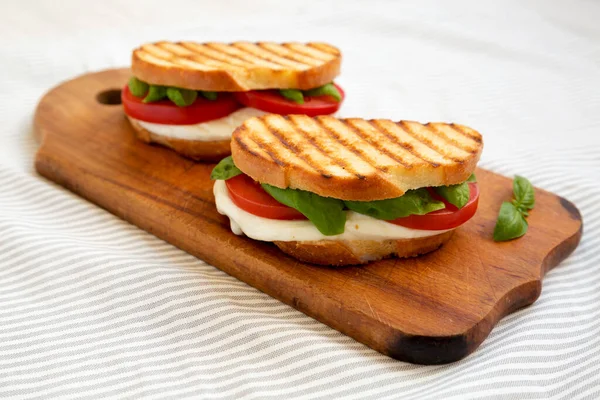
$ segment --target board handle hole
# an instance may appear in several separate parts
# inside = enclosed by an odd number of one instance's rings
[[[100,103],[106,105],[118,105],[122,103],[121,98],[121,89],[112,89],[97,93],[96,100]]]

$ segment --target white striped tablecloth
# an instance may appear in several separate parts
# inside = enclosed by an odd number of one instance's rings
[[[0,47],[0,314],[0,398],[283,398],[437,398],[594,399],[600,397],[600,17],[599,1],[420,1],[247,2],[243,1],[60,2],[29,1],[1,2]],[[570,199],[581,210],[585,224],[583,239],[576,252],[546,277],[541,297],[534,305],[504,318],[476,353],[459,362],[442,366],[416,366],[387,358],[79,198],[34,174],[32,162],[37,146],[31,127],[32,114],[41,95],[59,81],[93,70],[127,65],[131,49],[141,42],[157,40],[326,40],[339,46],[345,55],[341,82],[348,94],[342,115],[401,119],[456,121],[472,126],[484,134],[485,146],[481,166],[506,175],[523,174],[536,185]]]

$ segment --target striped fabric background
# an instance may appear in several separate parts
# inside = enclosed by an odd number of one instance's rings
[[[147,2],[144,7],[117,0],[85,4],[69,1],[58,10],[50,1],[22,1],[0,5],[6,22],[0,26],[0,140],[0,398],[170,398],[195,397],[211,399],[322,398],[441,398],[600,399],[600,118],[600,4],[592,2],[496,2],[493,10],[476,1],[407,3],[403,2],[332,2],[316,12],[313,4],[279,6],[269,0],[257,3],[233,2],[224,10],[222,3]],[[476,353],[457,363],[443,366],[418,366],[392,360],[315,321],[37,176],[31,167],[37,143],[31,132],[31,117],[38,98],[56,82],[90,70],[126,65],[130,50],[140,42],[161,39],[222,39],[327,40],[340,45],[345,55],[342,82],[349,95],[342,114],[464,122],[483,132],[486,143],[481,166],[509,176],[517,173],[528,177],[534,184],[572,200],[584,215],[584,237],[576,252],[546,277],[540,299],[532,306],[504,318]]]

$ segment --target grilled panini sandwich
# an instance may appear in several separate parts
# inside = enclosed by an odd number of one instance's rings
[[[326,115],[335,113],[343,102],[344,92],[332,80],[340,74],[341,54],[337,48],[323,43],[302,43],[245,42],[223,43],[160,42],[144,45],[132,52],[132,77],[121,93],[124,109],[139,139],[148,143],[153,142],[169,147],[183,155],[198,160],[219,160],[230,153],[231,132],[246,119],[268,113],[287,114]]]
[[[483,147],[481,134],[463,125],[440,123],[423,124],[411,121],[340,119],[329,116],[310,117],[303,115],[266,115],[249,119],[236,129],[232,138],[232,155],[221,161],[213,171],[215,201],[219,212],[229,217],[233,232],[258,240],[274,242],[281,250],[303,261],[326,265],[342,265],[359,264],[392,256],[411,257],[433,251],[449,240],[454,230],[472,217],[477,209],[479,190],[473,174]]]

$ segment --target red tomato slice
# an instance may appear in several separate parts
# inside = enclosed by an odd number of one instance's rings
[[[133,97],[127,85],[123,88],[121,97],[125,112],[129,116],[142,121],[154,123],[173,125],[190,125],[217,119],[227,116],[241,107],[241,106],[230,93],[219,93],[217,99],[213,101],[208,100],[200,96],[192,105],[185,107],[178,107],[169,100],[162,100],[150,103],[142,103],[143,98]]]
[[[281,96],[277,90],[268,90],[241,92],[233,93],[238,101],[248,107],[256,108],[266,112],[284,115],[295,114],[304,114],[310,116],[325,115],[335,113],[340,107],[345,97],[345,93],[340,86],[334,84],[341,94],[342,100],[338,102],[330,96],[304,96],[304,104],[298,104]]]
[[[246,175],[242,174],[225,181],[231,200],[240,208],[252,214],[266,218],[280,220],[297,220],[308,219],[302,214],[296,210],[280,203],[272,197],[255,181]]]
[[[456,228],[472,218],[477,209],[480,191],[477,183],[469,183],[470,193],[470,198],[466,205],[460,209],[436,195],[435,196],[446,204],[446,208],[441,210],[434,211],[424,215],[412,215],[387,222],[413,229],[428,230],[443,230]]]

